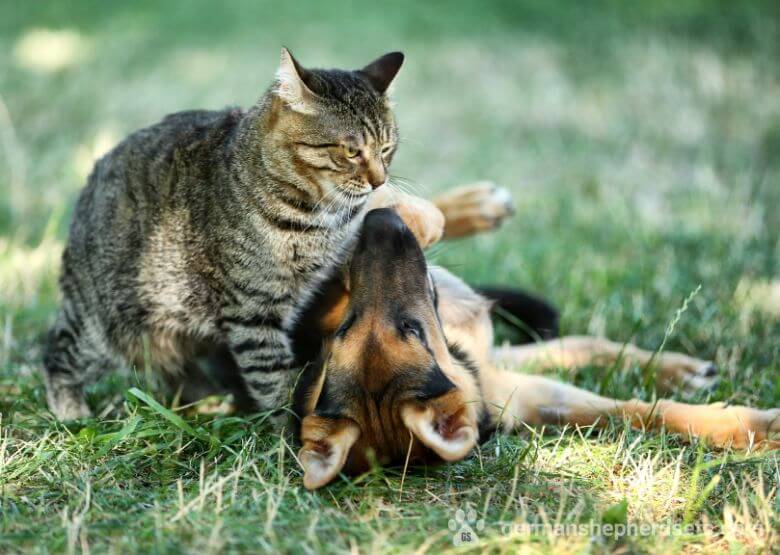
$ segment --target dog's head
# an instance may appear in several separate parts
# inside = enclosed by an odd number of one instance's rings
[[[329,340],[319,361],[304,372],[296,390],[302,420],[299,459],[304,471],[304,485],[310,489],[320,488],[342,471],[352,474],[367,470],[374,463],[385,465],[402,463],[408,458],[414,462],[454,461],[464,457],[474,446],[478,438],[475,378],[450,353],[437,312],[435,286],[429,275],[423,253],[412,233],[391,209],[378,209],[367,214],[354,254],[349,273],[350,288],[348,302],[340,310],[340,324]]]

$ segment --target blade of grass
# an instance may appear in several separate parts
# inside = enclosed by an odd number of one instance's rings
[[[219,442],[216,438],[207,432],[201,429],[196,429],[191,426],[181,417],[163,406],[149,395],[135,387],[128,389],[128,393],[142,402],[159,415],[187,434],[200,440],[214,444]]]

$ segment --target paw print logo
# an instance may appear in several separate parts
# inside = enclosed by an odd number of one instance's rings
[[[456,547],[467,545],[475,545],[480,541],[476,531],[482,532],[486,526],[483,519],[477,519],[477,513],[472,507],[466,511],[459,509],[455,512],[454,519],[449,519],[448,528],[454,533],[453,538],[453,545]]]

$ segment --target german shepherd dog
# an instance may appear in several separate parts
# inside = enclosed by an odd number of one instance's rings
[[[686,438],[699,437],[716,447],[744,449],[780,447],[774,436],[780,432],[780,409],[764,410],[722,404],[694,405],[663,399],[654,402],[610,399],[549,378],[510,371],[506,368],[573,368],[590,363],[651,365],[659,391],[708,387],[718,374],[711,363],[677,353],[654,354],[639,348],[594,337],[554,337],[557,332],[557,312],[544,302],[514,290],[476,291],[444,269],[428,265],[415,235],[394,210],[384,208],[368,213],[346,275],[334,277],[311,302],[295,333],[296,353],[307,362],[292,393],[301,446],[298,457],[308,490],[324,486],[340,473],[354,474],[366,471],[374,464],[428,463],[460,460],[495,431],[505,432],[527,426],[560,425],[590,426],[603,424],[610,416],[624,420],[634,427],[649,430],[663,427]],[[444,238],[464,235],[489,228],[508,215],[506,201],[496,202],[502,191],[479,185],[434,200],[445,216]],[[494,348],[491,309],[496,305],[513,314],[547,341]]]

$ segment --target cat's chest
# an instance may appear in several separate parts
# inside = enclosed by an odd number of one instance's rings
[[[345,248],[354,234],[354,226],[345,226],[337,229],[331,229],[326,232],[291,234],[279,239],[275,252],[278,263],[289,270],[294,278],[304,284],[311,279],[316,279],[316,275],[322,270],[326,270],[343,258]]]
[[[279,225],[270,225],[262,215],[256,215],[255,230],[260,231],[258,239],[262,243],[263,259],[252,265],[253,275],[250,280],[255,288],[269,288],[290,299],[292,305],[298,305],[310,295],[324,279],[331,275],[336,267],[344,262],[349,248],[357,234],[366,208],[362,206],[346,214],[319,215],[311,220],[311,226],[299,216],[293,220],[290,214],[282,214],[293,224]]]
[[[332,230],[326,234],[299,235],[282,239],[277,245],[275,260],[277,267],[287,276],[284,280],[286,289],[292,300],[283,318],[284,326],[288,328],[295,319],[301,307],[305,306],[312,294],[317,291],[320,284],[332,275],[337,266],[344,263],[351,240],[355,235],[357,226],[346,226],[342,229]]]

